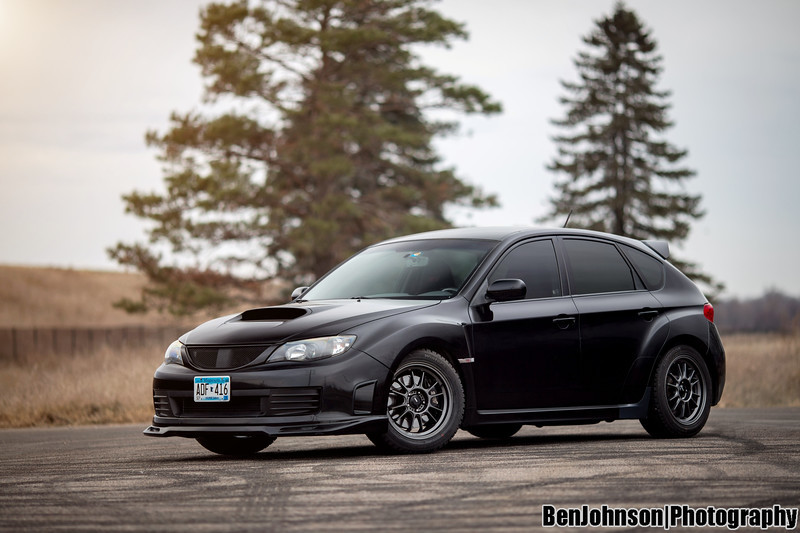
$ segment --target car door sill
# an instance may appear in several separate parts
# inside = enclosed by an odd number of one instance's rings
[[[612,405],[592,406],[551,407],[541,408],[517,409],[480,409],[476,411],[477,416],[489,418],[499,417],[503,418],[510,417],[517,419],[543,420],[596,418],[601,419],[609,418],[620,419],[643,418],[646,414],[650,396],[649,386],[642,399],[636,403]]]

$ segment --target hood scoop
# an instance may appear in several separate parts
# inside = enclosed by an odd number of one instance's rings
[[[281,321],[292,320],[303,316],[309,312],[307,309],[295,307],[269,307],[267,308],[258,308],[245,311],[241,315],[241,321]]]

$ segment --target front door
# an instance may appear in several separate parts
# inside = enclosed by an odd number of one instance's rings
[[[510,250],[500,261],[487,280],[487,284],[500,279],[522,279],[528,288],[525,298],[517,301],[486,304],[473,309],[472,333],[474,360],[475,397],[478,410],[509,410],[580,405],[584,402],[580,392],[580,343],[576,308],[572,299],[563,294],[553,243],[549,238],[524,243]]]

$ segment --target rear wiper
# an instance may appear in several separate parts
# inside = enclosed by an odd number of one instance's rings
[[[364,299],[368,299],[371,297],[365,296],[353,296],[355,297],[350,297],[350,299],[360,300]]]

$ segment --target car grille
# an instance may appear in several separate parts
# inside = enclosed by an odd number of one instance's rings
[[[202,417],[272,417],[313,415],[319,411],[320,405],[321,391],[317,388],[288,388],[286,389],[273,389],[263,396],[232,396],[230,402],[194,402],[192,397],[179,398],[177,403],[181,410],[176,416],[193,418]],[[158,406],[156,412],[157,416],[172,416],[169,406],[169,402],[164,398],[166,405],[164,414],[159,414]]]
[[[241,347],[187,347],[189,363],[198,368],[213,370],[230,369],[238,368],[254,362],[266,350],[270,348],[269,346],[245,346]]]

